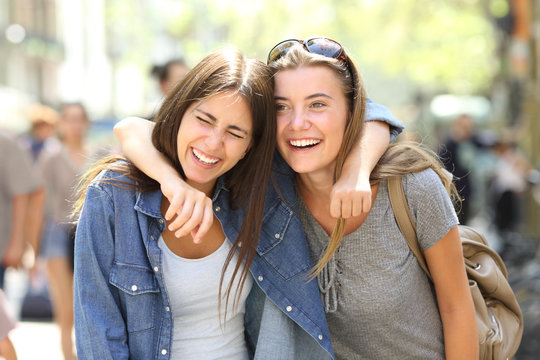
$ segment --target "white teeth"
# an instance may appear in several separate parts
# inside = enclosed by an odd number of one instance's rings
[[[208,165],[212,165],[218,162],[220,160],[217,158],[213,159],[206,156],[198,151],[194,148],[192,148],[193,150],[194,155],[198,158],[197,159],[203,163]]]
[[[312,146],[317,144],[320,143],[320,140],[312,139],[302,139],[300,140],[290,140],[290,144],[293,146],[298,147],[303,147]]]

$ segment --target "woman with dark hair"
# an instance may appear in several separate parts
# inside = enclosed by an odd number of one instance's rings
[[[189,236],[177,239],[167,227],[168,223],[163,215],[169,204],[156,182],[149,178],[130,163],[117,156],[105,159],[98,163],[86,174],[76,211],[80,213],[75,244],[75,322],[78,359],[247,359],[243,317],[245,300],[253,282],[248,274],[261,227],[265,193],[259,191],[259,186],[268,182],[275,143],[275,113],[273,108],[271,75],[267,66],[261,62],[245,58],[235,49],[226,48],[208,55],[191,71],[167,97],[157,115],[151,140],[166,160],[183,175],[187,183],[218,203],[226,211],[243,206],[245,216],[239,226],[232,229],[215,220],[200,244],[195,244]]]

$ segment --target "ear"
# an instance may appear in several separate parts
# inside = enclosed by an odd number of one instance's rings
[[[249,152],[252,147],[252,143],[251,142],[242,156],[243,159],[248,152]]]

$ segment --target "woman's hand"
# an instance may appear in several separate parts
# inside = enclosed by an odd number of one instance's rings
[[[357,173],[349,172],[343,174],[334,185],[332,189],[331,195],[330,212],[332,217],[337,218],[341,217],[345,219],[366,213],[370,211],[372,194],[369,179],[369,174],[365,175]]]
[[[180,179],[179,175],[164,176],[161,180],[161,189],[164,195],[169,200],[169,205],[164,217],[168,223],[168,229],[174,232],[175,236],[179,238],[191,234],[192,238],[195,243],[200,243],[205,235],[209,230],[213,222],[213,212],[211,199],[204,193],[190,186]]]
[[[331,194],[330,213],[332,217],[337,218],[341,217],[346,219],[350,217],[361,215],[370,211],[372,204],[372,193],[369,179],[371,172],[374,168],[382,155],[387,149],[390,139],[390,134],[389,125],[380,121],[366,121],[363,135],[357,142],[347,157],[344,163],[340,178],[336,182],[333,187]]]

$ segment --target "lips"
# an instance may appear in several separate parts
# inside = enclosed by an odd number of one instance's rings
[[[296,149],[302,150],[305,149],[309,149],[314,147],[318,145],[321,141],[320,139],[291,139],[288,141],[290,146]]]
[[[193,156],[197,162],[203,165],[208,166],[212,166],[218,163],[221,159],[216,157],[214,157],[197,149],[192,147],[191,149],[192,151]]]

